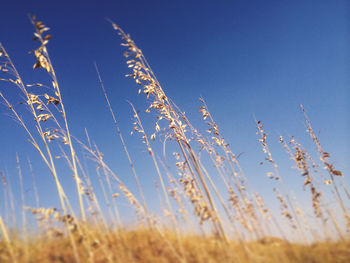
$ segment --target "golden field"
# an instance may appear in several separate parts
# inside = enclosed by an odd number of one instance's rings
[[[49,28],[33,16],[31,20],[35,30],[34,39],[38,44],[33,53],[36,59],[33,69],[47,75],[50,84],[25,84],[5,48],[0,43],[0,58],[1,82],[17,87],[31,116],[24,119],[16,104],[8,100],[6,94],[0,93],[1,100],[10,115],[26,131],[26,138],[36,151],[54,182],[60,207],[41,207],[38,195],[35,204],[28,204],[23,189],[21,163],[17,155],[19,186],[9,185],[6,171],[0,171],[6,214],[0,214],[0,262],[213,262],[350,262],[350,238],[349,192],[343,181],[343,173],[334,166],[329,153],[325,151],[312,127],[311,122],[304,107],[300,105],[308,135],[314,144],[317,154],[316,159],[295,137],[286,138],[280,137],[279,142],[289,158],[294,162],[294,168],[303,180],[303,187],[309,194],[307,207],[312,208],[307,213],[291,194],[269,147],[269,137],[261,121],[256,121],[257,139],[265,157],[265,162],[272,170],[266,175],[278,185],[273,190],[276,199],[280,206],[280,211],[272,211],[259,193],[254,191],[249,183],[249,176],[244,173],[237,157],[226,142],[203,98],[199,110],[208,129],[204,135],[195,128],[187,117],[166,94],[141,50],[126,32],[114,23],[109,21],[121,39],[127,66],[131,72],[126,76],[136,83],[139,94],[145,96],[148,106],[146,113],[152,113],[154,117],[154,131],[149,135],[143,126],[142,117],[132,104],[133,116],[133,132],[141,137],[145,150],[150,157],[149,162],[154,166],[157,183],[156,187],[161,205],[158,215],[149,208],[133,159],[134,153],[129,151],[96,64],[96,73],[115,127],[116,134],[126,155],[135,185],[136,192],[131,190],[129,185],[122,181],[104,159],[103,153],[91,141],[86,131],[86,142],[73,136],[70,131],[69,114],[66,110],[58,80],[50,58],[48,45],[51,39]],[[73,204],[72,199],[63,186],[63,173],[54,155],[58,148],[71,173],[76,191]],[[118,202],[121,197],[127,201],[134,215],[132,226],[125,223]],[[169,143],[176,151],[156,153],[159,147],[153,147],[155,138],[160,138],[163,144]],[[170,173],[160,156],[173,155],[176,173]],[[84,161],[77,148],[82,148],[86,157],[95,167],[95,171],[87,172],[82,165]],[[13,187],[19,187],[21,194],[21,207],[16,210],[13,204]],[[36,219],[35,225],[29,223],[28,215]],[[92,183],[92,176],[98,179],[98,186]],[[23,226],[10,224],[19,220]],[[97,187],[103,195],[96,195]]]

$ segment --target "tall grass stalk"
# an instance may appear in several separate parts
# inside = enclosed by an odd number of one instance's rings
[[[133,174],[142,201],[143,207],[145,211],[147,219],[149,225],[152,226],[153,223],[152,223],[149,212],[144,195],[142,189],[141,185],[139,180],[128,150],[127,149],[124,139],[120,130],[115,116],[111,106],[105,89],[102,81],[96,62],[95,64],[94,63],[95,67],[97,73],[101,88],[105,97],[109,110],[113,119],[113,120],[115,127],[120,139],[123,146],[124,151],[126,155]]]
[[[12,262],[16,263],[17,262],[12,245],[10,240],[9,237],[7,230],[3,222],[3,220],[1,216],[0,217],[0,228],[9,252],[11,257]]]

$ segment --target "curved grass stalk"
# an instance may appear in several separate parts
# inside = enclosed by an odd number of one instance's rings
[[[172,139],[176,140],[183,154],[187,155],[184,149],[185,146],[189,158],[186,157],[187,161],[190,160],[204,190],[205,196],[214,215],[211,219],[213,225],[217,232],[223,239],[227,240],[225,232],[220,219],[218,218],[218,214],[210,192],[201,170],[198,164],[197,157],[193,151],[185,134],[186,125],[182,123],[181,118],[177,113],[172,104],[167,97],[157,79],[141,50],[137,47],[133,40],[118,26],[110,20],[113,27],[125,42],[121,45],[128,47],[128,52],[123,53],[125,57],[134,57],[126,62],[134,73],[126,75],[131,77],[142,87],[139,91],[139,94],[142,90],[147,96],[147,98],[152,97],[152,101],[149,109],[154,109],[160,113],[160,118],[163,118],[169,122],[168,128],[171,135]],[[186,165],[190,165],[188,161]]]
[[[69,147],[71,155],[71,160],[73,168],[73,178],[75,179],[78,196],[79,203],[81,216],[83,221],[86,221],[86,217],[82,197],[82,192],[80,186],[80,180],[78,173],[76,162],[76,154],[72,142],[66,113],[62,98],[61,92],[59,86],[55,71],[51,62],[49,54],[47,50],[46,45],[51,37],[50,35],[43,36],[43,32],[50,30],[42,24],[42,22],[36,20],[35,16],[32,16],[30,19],[36,31],[35,36],[41,45],[36,51],[35,49],[35,55],[38,60],[34,67],[34,68],[39,67],[37,68],[44,67],[52,79],[52,83],[55,93],[58,98],[59,103],[61,108],[61,113],[64,121],[66,137],[66,142]]]
[[[113,119],[114,124],[118,134],[123,146],[124,151],[126,155],[133,174],[134,178],[136,182],[139,193],[141,197],[142,202],[146,215],[149,226],[152,227],[153,224],[150,215],[146,202],[142,189],[142,188],[132,161],[128,150],[127,149],[124,139],[120,130],[115,116],[111,106],[105,89],[102,80],[96,63],[94,63],[95,67],[97,73],[101,88],[105,97],[109,109]]]

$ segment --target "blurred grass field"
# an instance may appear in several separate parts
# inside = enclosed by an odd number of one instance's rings
[[[17,139],[31,144],[41,158],[55,184],[60,207],[42,207],[39,202],[46,196],[39,196],[33,179],[36,202],[32,204],[27,202],[23,184],[22,171],[24,165],[17,155],[18,184],[9,184],[7,171],[1,171],[3,204],[6,212],[0,215],[0,262],[243,262],[350,262],[350,239],[349,192],[342,179],[343,173],[335,167],[330,155],[322,146],[302,105],[300,111],[304,114],[306,130],[316,149],[316,157],[293,137],[278,139],[287,157],[294,161],[294,168],[303,180],[303,189],[309,193],[308,204],[300,205],[289,189],[269,148],[269,135],[261,121],[256,121],[257,140],[265,156],[265,162],[272,170],[266,175],[275,182],[273,191],[281,211],[272,211],[261,195],[253,190],[249,183],[249,176],[244,173],[238,159],[226,141],[203,99],[198,108],[208,129],[205,134],[200,133],[182,111],[165,93],[141,50],[126,32],[114,23],[109,21],[117,34],[121,37],[127,66],[131,71],[127,76],[137,83],[138,93],[144,95],[148,104],[147,113],[153,112],[154,120],[154,131],[149,135],[143,127],[142,117],[132,103],[133,117],[133,133],[139,135],[154,167],[157,181],[155,189],[158,193],[160,206],[158,214],[151,210],[133,161],[134,153],[129,151],[98,69],[95,63],[96,73],[116,130],[116,135],[121,141],[135,183],[134,192],[116,174],[105,161],[102,153],[96,145],[92,143],[86,130],[86,138],[75,138],[70,132],[69,113],[65,109],[60,86],[49,55],[48,46],[51,36],[47,27],[33,15],[31,19],[35,30],[34,39],[39,45],[33,52],[36,60],[32,69],[48,75],[48,84],[25,84],[5,48],[0,43],[0,76],[3,83],[19,90],[18,101],[12,102],[8,100],[6,94],[0,93],[1,101],[10,115],[24,130],[28,137]],[[73,175],[70,179],[75,183],[76,195],[74,199],[65,192],[62,181],[66,179],[55,155],[58,150]],[[121,198],[127,201],[135,216],[126,223],[122,218],[119,203]],[[154,147],[156,137],[164,144],[171,144],[175,152],[156,152],[160,147]],[[176,173],[172,174],[165,164],[168,156],[173,156]],[[14,205],[13,188],[19,189],[21,202],[20,207]],[[17,105],[24,105],[32,117],[24,118]],[[88,162],[96,168],[89,172],[81,163]],[[98,179],[98,186],[92,183],[92,176]],[[83,155],[75,149],[82,149]]]

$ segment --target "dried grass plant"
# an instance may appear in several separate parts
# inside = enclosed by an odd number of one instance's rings
[[[287,187],[270,150],[266,132],[261,121],[256,122],[258,141],[262,147],[266,163],[270,164],[273,172],[268,172],[267,176],[274,181],[272,188],[280,205],[280,213],[275,213],[260,193],[255,192],[241,166],[237,156],[226,141],[202,97],[199,110],[207,128],[205,135],[194,127],[186,115],[166,94],[143,53],[129,35],[113,22],[108,20],[121,39],[127,66],[131,72],[127,76],[136,82],[139,94],[144,94],[148,104],[147,113],[152,112],[154,117],[154,130],[148,134],[143,124],[143,117],[130,101],[133,118],[133,131],[140,136],[154,169],[156,189],[159,193],[161,215],[157,215],[150,208],[134,158],[134,152],[130,152],[121,130],[96,63],[97,77],[111,115],[117,136],[120,140],[136,184],[137,193],[133,193],[132,187],[123,181],[105,160],[97,145],[91,141],[86,129],[86,142],[71,135],[69,121],[58,80],[48,52],[48,45],[51,38],[48,27],[31,15],[31,21],[35,30],[34,39],[39,45],[33,52],[35,59],[33,69],[44,71],[48,76],[50,84],[25,84],[5,48],[0,44],[0,76],[2,81],[17,87],[30,118],[21,117],[22,108],[7,99],[6,94],[0,93],[1,100],[10,115],[26,132],[28,141],[38,153],[51,175],[55,184],[60,207],[41,207],[32,162],[28,159],[28,169],[32,177],[35,200],[33,204],[26,200],[23,173],[24,165],[16,155],[21,203],[20,213],[16,212],[12,188],[7,171],[1,171],[4,209],[4,215],[0,215],[0,262],[243,262],[350,262],[349,239],[350,221],[348,200],[350,196],[349,192],[342,180],[343,173],[335,168],[330,159],[330,154],[324,150],[312,127],[305,109],[301,106],[307,131],[315,145],[320,159],[319,164],[295,137],[285,140],[282,136],[278,139],[303,180],[301,187],[310,193],[310,204],[302,206]],[[67,195],[62,182],[69,179],[74,180],[78,205],[71,205],[73,197]],[[123,220],[121,206],[122,202],[134,211],[133,226],[127,225]],[[56,156],[63,159],[73,175],[67,179],[57,163]],[[163,145],[163,152],[157,152],[158,147],[154,147],[156,137]],[[292,242],[289,236],[292,231],[303,242]],[[171,144],[174,152],[167,152],[166,144]],[[37,225],[30,224],[29,217],[34,217]],[[326,176],[319,169],[320,165],[325,167]],[[319,234],[313,231],[313,225],[319,229]],[[21,222],[23,226],[17,228],[17,222]],[[95,169],[88,169],[91,162]],[[72,207],[80,207],[76,212]]]

